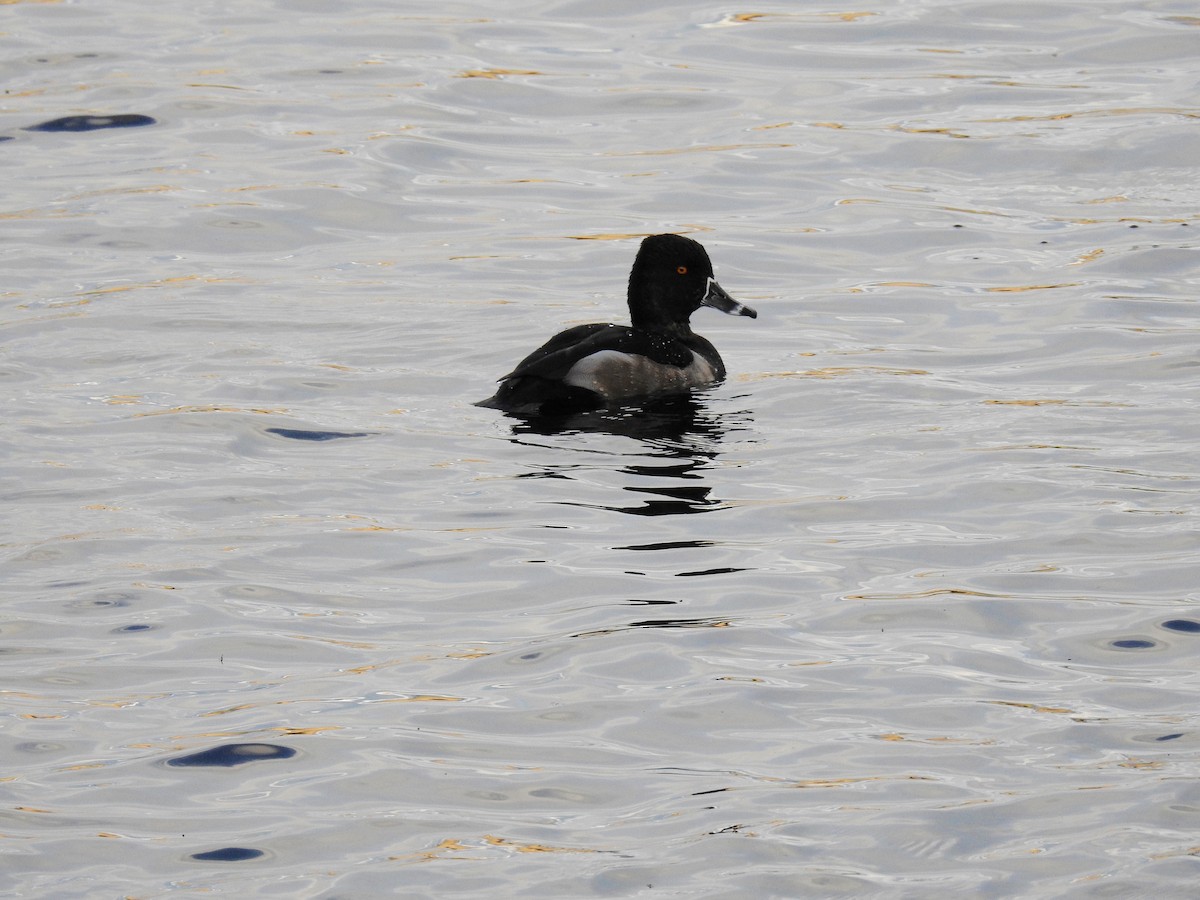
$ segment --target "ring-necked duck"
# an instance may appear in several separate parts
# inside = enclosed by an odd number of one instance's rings
[[[651,235],[642,242],[630,274],[627,298],[632,326],[597,323],[577,326],[563,331],[525,358],[513,371],[502,377],[496,394],[478,405],[524,414],[547,415],[587,410],[647,396],[682,393],[722,381],[726,368],[712,343],[691,331],[689,318],[700,306],[708,306],[730,314],[756,318],[757,312],[733,299],[715,280],[709,257],[701,244],[677,234]]]

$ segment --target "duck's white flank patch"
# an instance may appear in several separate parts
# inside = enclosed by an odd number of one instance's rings
[[[604,350],[592,354],[579,361],[568,371],[563,380],[566,384],[592,390],[609,399],[616,399],[660,393],[683,392],[690,388],[711,384],[715,379],[715,371],[712,365],[699,354],[693,354],[692,362],[685,368],[659,364],[646,357],[612,350]]]

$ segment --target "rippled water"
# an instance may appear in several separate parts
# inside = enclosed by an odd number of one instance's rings
[[[850,10],[775,1],[748,8],[707,3],[456,2],[208,3],[192,8],[84,2],[6,5],[3,256],[6,519],[3,571],[3,890],[29,896],[283,896],[541,897],[1190,896],[1200,855],[1197,393],[1200,20],[1192,3],[894,1]],[[724,287],[759,310],[758,321],[697,314],[733,374],[722,387],[638,414],[584,416],[552,428],[472,406],[521,355],[562,326],[624,317],[622,289],[640,234],[690,232],[707,245]],[[65,115],[152,115],[156,125],[73,133],[21,130]]]

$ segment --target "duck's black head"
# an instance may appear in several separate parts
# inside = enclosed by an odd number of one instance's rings
[[[733,299],[714,279],[712,266],[704,247],[694,240],[676,234],[661,234],[644,238],[631,271],[628,290],[628,303],[634,328],[689,332],[690,315],[701,306],[709,306],[727,313],[755,318],[756,312]]]

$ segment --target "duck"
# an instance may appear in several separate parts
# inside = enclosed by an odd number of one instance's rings
[[[631,325],[600,323],[579,325],[562,331],[524,358],[512,371],[501,377],[495,395],[476,404],[520,415],[563,415],[631,404],[643,399],[688,393],[723,381],[726,375],[725,365],[712,343],[691,330],[690,317],[701,307],[710,307],[731,315],[757,318],[757,311],[736,300],[716,281],[707,251],[699,242],[675,233],[650,235],[641,242],[630,273],[627,297]]]

